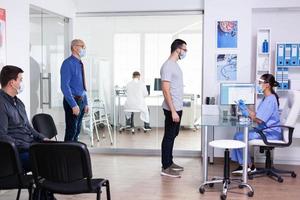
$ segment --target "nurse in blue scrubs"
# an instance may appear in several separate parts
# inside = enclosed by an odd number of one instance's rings
[[[278,86],[278,82],[275,79],[273,75],[269,74],[265,74],[260,77],[259,81],[258,92],[263,93],[264,97],[258,106],[256,112],[249,110],[249,116],[254,122],[258,124],[258,128],[261,127],[268,127],[278,125],[280,125],[279,106],[279,98],[273,88]],[[233,149],[231,152],[231,160],[238,162],[239,164],[238,168],[231,173],[236,174],[242,174],[243,154],[243,149]],[[265,134],[268,140],[281,140],[282,136],[281,129],[279,127],[264,131]],[[253,131],[249,131],[249,140],[261,139],[261,136],[257,133]],[[248,151],[248,167],[252,166],[247,170],[253,172],[256,170],[254,165],[250,158],[250,155]],[[243,132],[237,132],[234,137],[235,140],[243,141]]]

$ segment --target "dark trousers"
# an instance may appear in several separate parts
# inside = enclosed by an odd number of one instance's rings
[[[31,167],[29,159],[29,152],[27,151],[25,152],[23,152],[19,154],[19,155],[21,162],[23,168],[26,173],[30,171],[31,171]]]
[[[33,200],[55,200],[53,193],[51,193],[45,190],[35,188],[33,194]],[[25,172],[26,173],[31,171],[31,167],[29,157],[29,152],[26,151],[19,154],[19,155],[21,162],[23,168]],[[38,197],[38,196],[40,192],[40,197]]]
[[[84,114],[84,107],[83,100],[76,100],[77,103],[79,107],[80,111],[79,115],[77,116],[73,114],[72,109],[65,99],[63,100],[63,104],[65,112],[65,120],[66,124],[65,135],[64,141],[78,141],[78,137],[80,133],[82,121]]]
[[[178,116],[179,114],[180,120],[179,122],[173,122],[171,111],[170,111],[163,109],[165,117],[165,124],[164,135],[161,146],[162,162],[162,167],[165,169],[169,167],[173,164],[173,150],[174,142],[176,137],[179,133],[181,117],[182,115],[182,111],[177,111]]]

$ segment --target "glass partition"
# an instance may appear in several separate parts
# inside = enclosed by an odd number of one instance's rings
[[[69,36],[69,19],[64,17],[37,7],[31,5],[30,10],[30,97],[30,113],[31,117],[38,113],[48,113],[53,117],[58,129],[60,133],[57,137],[62,140],[64,136],[64,112],[62,106],[63,97],[60,88],[60,67],[64,59],[69,53],[69,46],[65,44],[69,43],[68,34]]]
[[[167,60],[170,54],[170,46],[173,40],[177,38],[181,38],[187,42],[188,52],[187,57],[183,60],[179,62],[184,74],[184,114],[180,134],[175,143],[175,149],[186,150],[200,150],[201,141],[199,131],[195,131],[194,126],[194,122],[199,115],[201,100],[200,96],[202,89],[202,28],[203,18],[202,14],[172,15],[151,15],[151,13],[146,13],[150,15],[142,16],[93,16],[77,17],[75,25],[75,37],[83,39],[86,43],[87,49],[87,56],[84,61],[89,69],[88,75],[89,85],[89,95],[92,106],[96,99],[105,103],[105,112],[101,114],[95,109],[97,112],[91,114],[90,118],[92,123],[90,125],[88,118],[86,130],[83,134],[82,141],[92,144],[96,147],[107,148],[138,149],[160,149],[161,142],[164,130],[164,115],[161,106],[163,100],[162,91],[156,89],[154,86],[155,79],[160,77],[160,69],[165,60]],[[134,132],[128,131],[119,131],[121,127],[125,126],[125,121],[124,104],[126,100],[126,84],[132,80],[132,73],[138,70],[141,74],[141,79],[148,87],[150,95],[145,98],[150,114],[150,121],[151,131],[143,132],[143,122],[140,118],[140,113],[134,113],[134,124],[136,128]],[[110,125],[104,123],[99,123],[93,124],[94,121],[103,117],[98,115],[106,115]],[[109,125],[113,130],[110,137]],[[91,141],[91,133],[93,136],[93,141]],[[99,132],[97,137],[96,129]],[[91,130],[88,126],[93,127]]]

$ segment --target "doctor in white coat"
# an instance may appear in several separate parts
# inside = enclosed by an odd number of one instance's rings
[[[127,98],[124,107],[125,114],[126,120],[126,128],[129,128],[134,127],[134,113],[132,112],[126,112],[127,109],[127,111],[136,110],[140,112],[140,117],[143,122],[144,120],[144,131],[152,130],[151,129],[149,122],[150,121],[149,116],[149,111],[145,101],[145,97],[148,96],[148,92],[145,84],[140,79],[140,73],[136,71],[135,71],[132,76],[133,80],[128,83],[126,87],[127,94]]]

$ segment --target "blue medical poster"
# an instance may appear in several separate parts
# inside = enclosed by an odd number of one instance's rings
[[[238,26],[238,22],[236,21],[218,21],[217,24],[217,48],[237,48],[237,40]]]
[[[237,79],[237,54],[217,54],[217,63],[216,61],[217,69],[217,80],[220,81],[236,81]]]

